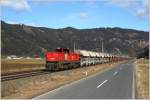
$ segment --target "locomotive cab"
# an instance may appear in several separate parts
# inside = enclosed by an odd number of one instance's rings
[[[69,54],[70,51],[69,48],[63,49],[65,48],[58,48],[54,51],[59,52],[63,52],[67,54]]]
[[[58,48],[54,51],[59,52],[65,53],[64,54],[64,60],[66,61],[69,54],[70,54],[70,51],[67,47],[66,49],[62,48]]]
[[[74,54],[76,53],[70,51],[69,48],[58,48],[53,52],[47,52],[46,55],[46,68],[50,70],[54,70],[65,69],[69,68],[73,66],[77,66],[79,62],[80,58],[78,54]]]

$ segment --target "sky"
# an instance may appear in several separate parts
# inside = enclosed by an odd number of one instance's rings
[[[149,21],[148,17],[149,13],[148,4],[149,4],[149,0],[2,0],[0,1],[1,9],[1,20],[11,24],[23,24],[40,27],[45,27],[58,29],[59,28],[72,27],[80,29],[94,28],[107,27],[119,27],[124,28],[141,30],[145,31],[149,31]]]

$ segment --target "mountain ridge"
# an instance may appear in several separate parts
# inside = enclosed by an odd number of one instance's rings
[[[42,56],[43,56],[43,50],[53,51],[55,48],[60,47],[66,47],[71,48],[72,51],[74,42],[76,43],[76,47],[79,49],[84,49],[89,50],[100,51],[101,49],[101,41],[103,38],[104,46],[104,50],[107,52],[113,53],[117,53],[121,52],[123,54],[129,54],[135,56],[137,52],[143,48],[148,45],[149,36],[148,32],[131,29],[126,29],[117,27],[113,28],[102,28],[82,29],[77,29],[72,27],[68,27],[59,29],[55,29],[43,27],[38,27],[30,26],[22,24],[9,24],[3,21],[1,21],[1,25],[2,47],[2,56],[12,55],[25,56],[32,56],[36,54]]]

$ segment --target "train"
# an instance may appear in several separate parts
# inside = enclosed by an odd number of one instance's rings
[[[45,64],[46,70],[53,71],[63,70],[67,69],[71,69],[75,68],[88,66],[100,64],[105,63],[121,61],[129,59],[129,56],[121,56],[108,53],[97,52],[93,51],[83,50],[78,50],[80,49],[72,51],[68,48],[56,48],[55,50],[51,52],[47,52],[45,53],[46,65]]]

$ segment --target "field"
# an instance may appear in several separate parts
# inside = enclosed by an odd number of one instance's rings
[[[115,66],[120,63],[111,63],[107,64],[102,64],[94,66],[80,68],[69,70],[62,71],[56,72],[51,73],[37,76],[23,78],[14,80],[6,81],[5,81],[1,83],[2,99],[20,99],[33,98],[33,97],[45,92],[48,91],[52,90],[65,84],[68,84],[72,82],[96,73],[101,73],[105,72],[105,71],[115,67]]]
[[[137,94],[136,95],[138,99],[148,99],[149,97],[149,60],[140,59],[136,61],[135,66],[135,74],[136,84]]]
[[[35,59],[31,58],[33,59],[2,59],[1,62],[1,73],[3,74],[16,72],[25,71],[31,70],[42,69],[44,68],[45,60],[43,59]]]

